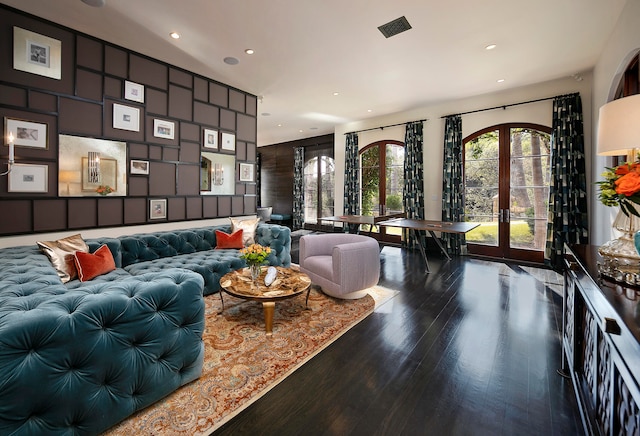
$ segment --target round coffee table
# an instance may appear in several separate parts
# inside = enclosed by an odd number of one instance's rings
[[[276,267],[277,273],[276,279],[268,288],[264,283],[267,268],[265,265],[255,283],[253,282],[248,267],[225,274],[220,280],[221,289],[220,294],[223,312],[224,310],[223,291],[230,295],[242,299],[261,302],[263,306],[265,323],[265,331],[268,336],[272,335],[273,318],[276,301],[283,300],[297,296],[307,291],[305,305],[308,309],[308,300],[311,287],[311,279],[304,273],[288,268]]]

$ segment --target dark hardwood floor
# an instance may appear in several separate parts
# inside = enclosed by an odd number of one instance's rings
[[[381,253],[382,268],[380,285],[400,291],[398,295],[357,325],[214,434],[223,435],[572,435],[583,433],[570,382],[555,373],[561,363],[561,299],[554,290],[560,292],[562,284],[558,277],[540,269],[464,257],[447,262],[433,251],[429,257],[432,273],[426,274],[420,253],[385,247]]]

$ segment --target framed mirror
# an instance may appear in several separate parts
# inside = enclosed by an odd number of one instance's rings
[[[235,195],[235,156],[231,155],[213,153],[209,152],[201,152],[201,159],[200,182],[200,191],[201,195]]]
[[[59,135],[58,196],[63,197],[94,196],[126,196],[127,192],[126,163],[126,143],[123,142],[68,135]]]

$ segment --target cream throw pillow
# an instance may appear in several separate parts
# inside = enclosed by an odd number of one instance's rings
[[[74,255],[76,251],[89,252],[89,249],[79,233],[65,238],[54,241],[38,241],[37,244],[42,252],[47,256],[56,270],[62,282],[66,283],[73,279],[77,278],[77,272]]]
[[[241,220],[230,217],[232,229],[232,233],[236,232],[237,230],[242,229],[243,231],[243,245],[248,246],[255,243],[255,234],[257,226],[260,220],[260,218]]]

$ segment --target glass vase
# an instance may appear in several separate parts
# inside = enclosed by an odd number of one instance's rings
[[[260,276],[261,270],[261,265],[259,264],[250,264],[249,267],[250,272],[253,283],[257,283],[258,277]]]

